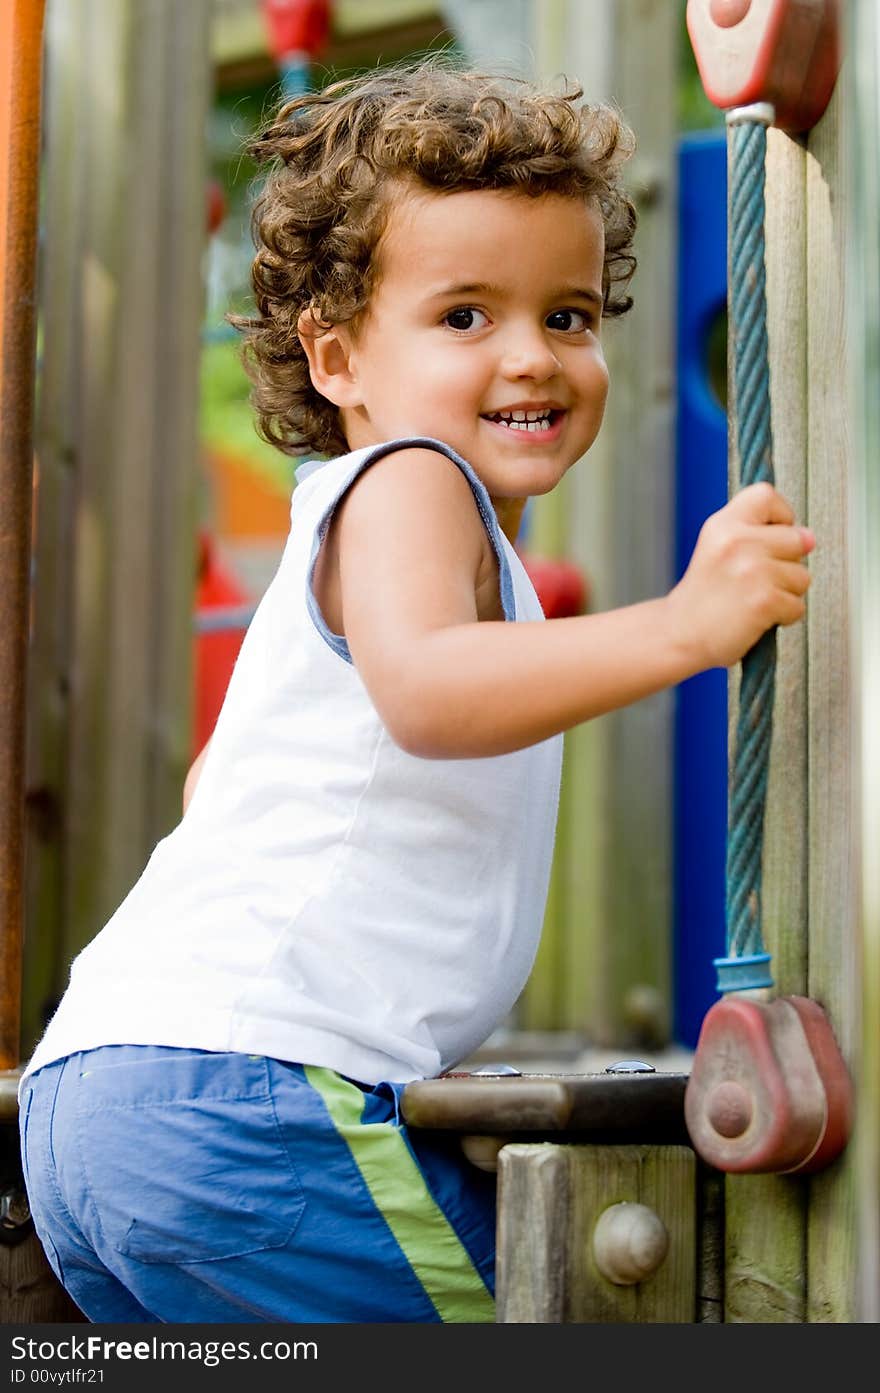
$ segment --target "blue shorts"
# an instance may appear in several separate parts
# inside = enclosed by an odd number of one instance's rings
[[[409,1130],[398,1115],[402,1084],[359,1085],[330,1070],[248,1055],[125,1045],[98,1048],[46,1066],[27,1079],[22,1091],[20,1121],[25,1180],[37,1232],[57,1277],[86,1316],[94,1322],[481,1322],[494,1321],[495,1178],[466,1162],[455,1135]]]

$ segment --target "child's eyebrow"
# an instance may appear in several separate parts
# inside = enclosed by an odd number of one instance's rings
[[[474,295],[484,295],[498,297],[503,296],[504,292],[502,287],[490,283],[480,282],[469,282],[441,286],[428,292],[426,298],[432,300]]]
[[[507,293],[503,287],[491,283],[481,282],[467,282],[443,286],[427,292],[426,299],[433,300],[481,295],[496,298],[504,298]],[[549,298],[552,300],[577,299],[585,300],[602,309],[603,299],[601,292],[590,288],[569,285],[558,288]]]
[[[604,303],[602,293],[595,289],[569,285],[558,290],[553,298],[558,299],[574,298],[585,300],[601,309]]]

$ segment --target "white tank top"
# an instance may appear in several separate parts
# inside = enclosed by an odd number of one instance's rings
[[[515,1002],[531,970],[542,926],[557,814],[562,736],[495,758],[432,760],[406,754],[390,738],[353,666],[345,639],[328,631],[312,591],[314,563],[335,506],[361,471],[393,450],[415,445],[437,449],[465,473],[499,562],[501,598],[506,621],[543,621],[536,593],[514,549],[500,530],[485,488],[462,458],[438,441],[414,436],[300,469],[282,561],[247,631],[194,795],[180,824],[158,844],[142,875],[104,929],[73,961],[69,986],[25,1072],[73,1052],[110,1043],[143,1043],[250,1053],[327,1067],[368,1084],[434,1076],[459,1062],[484,1041]]]

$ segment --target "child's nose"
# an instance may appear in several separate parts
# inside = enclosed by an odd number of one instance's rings
[[[560,370],[560,363],[553,350],[552,346],[540,333],[533,331],[525,331],[512,336],[505,347],[501,363],[501,374],[510,379],[529,378],[539,382],[546,381]]]

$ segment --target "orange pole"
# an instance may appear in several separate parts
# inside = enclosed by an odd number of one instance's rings
[[[0,1069],[16,1069],[20,1056],[26,671],[29,621],[36,309],[35,302],[40,134],[40,93],[44,0],[4,0],[0,7]]]

